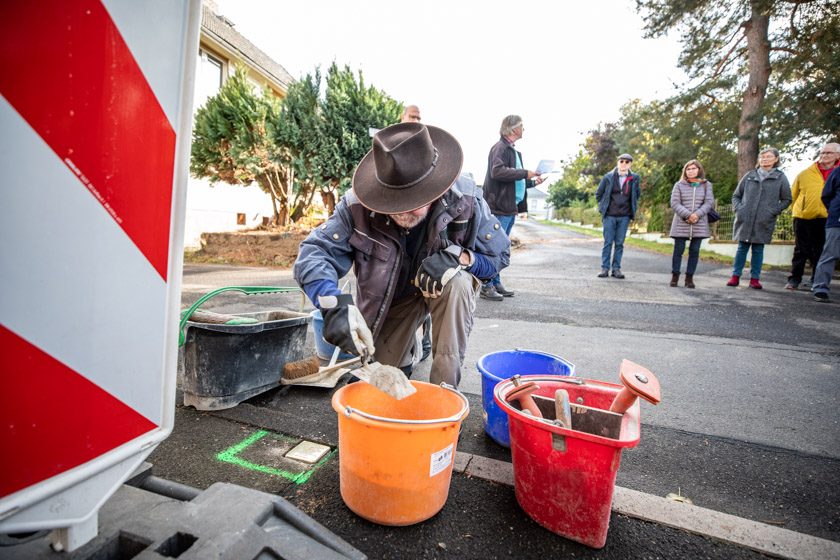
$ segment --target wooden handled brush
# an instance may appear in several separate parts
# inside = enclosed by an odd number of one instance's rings
[[[400,400],[416,392],[415,388],[400,369],[377,362],[370,362],[355,369],[351,369],[350,373],[359,379],[366,382],[396,399]],[[290,380],[318,373],[325,374],[350,365],[361,362],[360,356],[326,367],[320,367],[320,360],[314,356],[303,360],[287,363],[283,370],[283,378]]]
[[[327,373],[358,363],[361,358],[357,357],[341,362],[337,363],[331,366],[321,367],[320,360],[316,355],[302,360],[292,362],[288,362],[284,365],[282,377],[285,379],[296,379],[318,373]]]

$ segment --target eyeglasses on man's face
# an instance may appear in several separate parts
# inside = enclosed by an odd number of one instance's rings
[[[818,154],[821,156],[826,155],[833,155],[840,154],[840,152],[832,151],[822,151]]]
[[[627,163],[627,164],[631,163],[632,160],[622,159],[621,159],[617,161],[619,161],[619,163]]]

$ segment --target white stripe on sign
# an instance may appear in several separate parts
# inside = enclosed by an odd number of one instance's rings
[[[171,78],[180,74],[182,61],[176,54],[182,52],[183,37],[187,34],[188,19],[186,13],[189,9],[189,5],[167,0],[145,0],[141,2],[127,2],[123,0],[103,0],[103,5],[118,28],[129,49],[161,106],[172,128],[177,130],[177,117],[179,113],[180,81]],[[148,36],[151,29],[156,30],[153,40]]]
[[[164,364],[162,339],[165,317],[165,282],[101,204],[8,103],[3,97],[0,103],[0,163],[6,174],[0,189],[5,211],[0,217],[0,313],[6,327],[124,402],[154,423],[161,424]],[[38,170],[38,181],[32,179],[32,170]]]

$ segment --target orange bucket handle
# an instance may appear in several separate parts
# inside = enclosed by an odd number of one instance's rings
[[[393,418],[388,418],[370,414],[349,406],[345,406],[344,414],[349,417],[354,413],[366,419],[388,423],[401,424],[433,424],[453,422],[457,422],[463,419],[469,412],[469,404],[468,399],[451,385],[443,382],[439,386],[456,394],[463,402],[462,408],[455,414],[447,418],[424,420],[408,420]]]

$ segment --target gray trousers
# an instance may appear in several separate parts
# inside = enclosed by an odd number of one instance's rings
[[[835,267],[835,263],[840,257],[840,227],[832,227],[825,230],[826,236],[824,246],[814,274],[814,281],[812,291],[816,293],[828,293],[830,284]]]
[[[481,284],[472,274],[462,270],[446,285],[440,297],[432,299],[418,295],[392,305],[375,342],[375,359],[384,364],[402,367],[412,364],[413,354],[422,352],[420,345],[415,345],[415,333],[424,321],[426,314],[430,313],[432,322],[432,362],[430,380],[432,384],[447,383],[457,388],[461,378],[461,368],[465,355],[468,339],[472,328],[476,302],[476,295]]]

